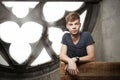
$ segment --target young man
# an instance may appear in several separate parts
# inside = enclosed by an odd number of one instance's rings
[[[72,12],[68,14],[65,19],[66,19],[66,27],[69,31],[71,33],[65,33],[62,39],[62,44],[60,52],[60,60],[66,63],[66,67],[65,68],[69,73],[73,75],[77,75],[79,72],[79,71],[76,64],[78,62],[82,62],[93,61],[95,60],[94,47],[94,41],[90,33],[88,32],[82,32],[78,31],[80,30],[81,23],[80,22],[80,18],[78,14],[74,12]]]

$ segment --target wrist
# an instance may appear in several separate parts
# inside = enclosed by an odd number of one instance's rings
[[[68,60],[68,64],[72,62],[74,62],[73,58],[71,58]]]
[[[73,57],[72,59],[75,63],[77,61],[76,57]]]
[[[76,62],[79,63],[80,61],[80,57],[76,57]]]

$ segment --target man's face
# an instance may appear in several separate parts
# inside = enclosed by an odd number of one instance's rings
[[[81,23],[80,25],[80,20],[76,20],[72,22],[68,22],[66,25],[67,28],[72,35],[78,34],[79,32],[80,27]]]

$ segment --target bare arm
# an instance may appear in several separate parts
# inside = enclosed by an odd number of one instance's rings
[[[66,65],[65,70],[67,70],[70,74],[75,75],[76,75],[80,72],[79,71],[75,62],[76,62],[76,59],[72,58],[69,58],[67,55],[67,46],[63,44],[62,44],[60,52],[60,60],[68,64]]]
[[[60,60],[66,63],[67,63],[72,59],[67,56],[67,46],[63,44],[62,44],[60,52]]]
[[[85,62],[94,61],[95,59],[95,51],[94,44],[90,45],[88,45],[86,49],[88,54],[87,56],[80,57],[80,62]]]

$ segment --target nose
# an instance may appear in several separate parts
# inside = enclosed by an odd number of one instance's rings
[[[73,24],[72,29],[76,29],[76,26],[74,25]]]

